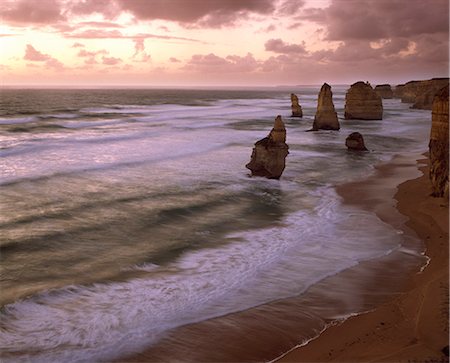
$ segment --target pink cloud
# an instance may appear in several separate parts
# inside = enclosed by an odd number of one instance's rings
[[[122,62],[122,59],[114,57],[107,57],[103,56],[102,59],[102,64],[107,65],[116,65]]]
[[[449,23],[449,5],[448,0],[434,0],[430,2],[419,0],[333,0],[329,7],[322,9],[305,9],[300,18],[320,23],[327,27],[327,40],[343,40],[358,39],[375,40],[396,37],[408,37],[426,33],[431,34],[441,32],[448,33]]]
[[[107,22],[91,21],[85,21],[87,22],[82,22],[78,23],[78,25],[83,26],[106,28],[123,28],[123,26],[119,24],[111,22]]]
[[[150,7],[147,1],[143,0],[117,0],[117,2],[123,10],[129,11],[138,19],[157,19],[173,21],[186,24],[195,24],[210,27],[218,27],[231,24],[251,13],[262,14],[269,14],[273,12],[275,8],[272,0],[248,0],[230,1],[210,0],[206,1],[202,0],[153,0]]]
[[[137,39],[133,39],[133,40],[135,44],[135,52],[133,56],[134,57],[141,53],[145,51],[145,47],[144,42],[145,42],[145,38],[135,38]]]
[[[302,0],[286,0],[282,2],[281,2],[277,9],[277,14],[280,15],[296,15],[305,4],[306,3]]]
[[[171,63],[179,63],[182,62],[178,59],[174,57],[170,57],[169,60]]]
[[[166,40],[179,40],[189,42],[205,43],[204,42],[191,38],[173,36],[153,34],[149,33],[141,33],[133,35],[126,35],[117,30],[90,29],[79,32],[73,33],[65,33],[64,37],[68,38],[87,39],[133,39],[133,40],[150,38]]]
[[[108,51],[104,50],[94,51],[88,51],[84,49],[83,49],[79,51],[77,55],[79,57],[94,57],[101,54],[108,54]]]
[[[34,48],[31,44],[27,44],[25,52],[23,59],[26,60],[34,62],[45,62],[46,69],[47,68],[52,68],[56,69],[61,70],[65,67],[64,66],[61,62],[47,54],[42,53]]]
[[[244,57],[234,55],[230,55],[224,58],[218,56],[212,53],[205,55],[193,55],[186,65],[183,68],[190,71],[205,73],[248,73],[257,71],[260,62],[256,60],[250,52]]]
[[[41,0],[37,1],[21,0],[17,1],[5,0],[0,1],[0,10],[2,22],[17,24],[43,24],[54,23],[65,20],[65,17],[62,13],[59,1],[53,0]]]
[[[102,14],[105,18],[109,19],[113,19],[120,15],[120,8],[115,0],[71,0],[68,4],[68,8],[70,12],[76,15],[87,15],[95,13]]]
[[[75,42],[72,46],[72,48],[85,47],[85,45],[78,42]]]
[[[307,53],[304,47],[304,44],[290,44],[286,43],[280,39],[269,39],[265,44],[265,49],[266,51],[270,51],[276,53],[285,54],[294,53],[299,54],[303,54]]]
[[[45,54],[42,53],[36,50],[32,45],[28,44],[26,48],[26,50],[25,55],[23,59],[33,61],[45,61],[49,59],[50,57],[49,55]]]
[[[105,30],[93,29],[89,29],[76,33],[65,34],[64,36],[67,38],[91,39],[105,39],[118,38],[122,38],[123,36],[121,32],[117,30]]]

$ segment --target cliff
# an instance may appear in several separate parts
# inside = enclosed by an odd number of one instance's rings
[[[412,108],[423,109],[432,109],[432,105],[434,97],[437,92],[444,87],[449,84],[449,78],[434,78],[430,80],[415,81],[411,81],[403,85],[397,86],[394,93],[394,97],[400,98],[403,103],[413,103]]]
[[[430,172],[429,174],[433,190],[432,195],[436,197],[448,197],[449,193],[448,176],[449,178],[449,87],[448,85],[439,91],[435,95],[432,106],[432,121],[429,146],[430,162]]]

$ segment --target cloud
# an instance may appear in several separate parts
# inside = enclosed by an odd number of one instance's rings
[[[28,44],[27,44],[25,52],[23,59],[26,60],[34,62],[45,62],[46,69],[47,68],[52,68],[56,69],[61,70],[65,67],[64,66],[61,62],[47,54],[45,54],[35,49],[32,45]]]
[[[102,28],[123,28],[123,26],[119,24],[111,22],[107,22],[91,21],[88,21],[84,22],[79,22],[78,25],[81,26],[99,27]]]
[[[305,9],[299,18],[308,20],[322,24],[327,27],[326,40],[354,40],[358,39],[371,40],[398,37],[409,37],[421,34],[432,34],[440,32],[448,33],[449,23],[449,5],[448,0],[435,0],[431,1],[415,0],[333,0],[329,7],[322,9]]]
[[[135,38],[137,39],[133,39],[133,40],[135,44],[135,52],[133,56],[134,57],[141,53],[145,51],[145,47],[144,42],[145,42],[145,38]]]
[[[85,47],[85,45],[78,42],[75,42],[72,46],[72,48]]]
[[[251,53],[249,53],[244,57],[233,55],[229,55],[224,58],[211,53],[210,54],[204,55],[197,54],[192,56],[191,58],[183,68],[190,71],[204,73],[249,73],[257,71],[260,65],[259,61],[255,59]]]
[[[277,15],[296,15],[305,4],[304,0],[286,0],[282,2],[281,2],[277,9]]]
[[[105,30],[93,29],[89,29],[76,33],[68,33],[64,35],[67,38],[90,39],[109,39],[122,38],[124,37],[120,31],[116,30]]]
[[[133,39],[133,40],[135,44],[135,52],[132,57],[134,61],[143,62],[147,62],[151,61],[151,55],[146,53],[145,48],[145,38],[141,38],[140,37]]]
[[[42,53],[36,50],[32,45],[28,44],[26,48],[26,50],[24,58],[25,60],[36,61],[44,61],[48,60],[50,56]]]
[[[114,57],[107,57],[103,56],[102,59],[102,64],[107,65],[116,65],[122,62],[122,59]]]
[[[304,44],[290,44],[286,43],[280,39],[269,39],[265,44],[265,49],[266,51],[270,51],[275,53],[286,54],[292,53],[301,54],[306,54],[307,52],[304,47]]]
[[[0,3],[0,10],[2,22],[20,25],[21,24],[43,24],[54,23],[65,20],[65,16],[62,13],[59,2],[55,0],[41,0],[37,1],[21,0],[17,1],[9,0],[2,0]]]
[[[108,54],[109,52],[103,49],[104,50],[94,51],[88,51],[84,49],[82,49],[78,52],[77,56],[80,57],[94,57],[101,54]]]
[[[107,19],[114,19],[120,15],[120,7],[115,0],[71,0],[68,4],[68,9],[72,14],[80,16],[91,15],[89,14],[97,13],[103,15]]]
[[[163,35],[148,33],[142,33],[131,35],[126,35],[118,30],[91,29],[90,29],[79,32],[71,33],[65,33],[64,37],[68,38],[83,39],[131,39],[135,40],[140,38],[145,39],[149,38],[167,40],[176,40],[190,42],[201,43],[205,44],[204,42],[196,39],[190,38],[173,36]]]
[[[132,13],[138,20],[151,20],[156,19],[173,21],[187,25],[193,25],[211,27],[220,27],[225,25],[229,25],[253,13],[258,14],[269,14],[273,12],[275,8],[272,0],[233,0],[229,1],[217,0],[152,0],[151,5],[145,0],[116,0],[122,10]]]
[[[180,63],[181,61],[174,57],[170,57],[169,60],[171,63]]]

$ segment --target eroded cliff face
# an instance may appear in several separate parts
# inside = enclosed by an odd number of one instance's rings
[[[447,83],[447,86],[438,91],[434,98],[432,106],[432,121],[429,146],[430,162],[430,174],[429,172],[432,188],[432,195],[436,197],[449,197],[449,191],[448,179],[449,175],[449,87]]]
[[[301,106],[300,106],[298,97],[294,94],[291,94],[291,102],[292,116],[295,117],[302,117],[303,115]]]
[[[381,85],[377,85],[375,88],[375,92],[383,99],[389,99],[393,98],[393,91],[390,85],[388,84],[385,84]]]
[[[332,98],[333,94],[332,95],[331,87],[326,83],[324,83],[321,88],[318,98],[318,102],[317,109],[314,121],[312,130],[316,131],[320,129],[331,130],[339,130],[340,126],[337,115]]]
[[[345,119],[382,120],[383,112],[382,100],[369,83],[365,83],[360,81],[353,84],[347,92],[345,100],[345,111],[344,115]]]
[[[252,176],[260,176],[272,179],[279,179],[281,176],[285,168],[285,160],[288,153],[288,146],[286,143],[286,131],[285,126],[280,116],[277,116],[275,120],[274,126],[268,136],[256,142],[251,155],[251,161],[246,166],[251,172]]]
[[[412,108],[423,109],[432,109],[432,105],[435,94],[444,87],[449,84],[449,78],[434,78],[430,80],[415,81],[411,81],[403,85],[398,85],[394,92],[394,98],[400,98],[403,103],[413,103]]]

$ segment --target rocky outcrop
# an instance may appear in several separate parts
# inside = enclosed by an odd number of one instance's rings
[[[331,87],[326,83],[324,83],[321,88],[318,98],[318,102],[317,109],[314,121],[312,130],[316,131],[320,129],[329,130],[340,130],[340,125],[338,119],[337,114],[335,110],[332,98],[333,94],[332,95]]]
[[[377,85],[374,90],[382,99],[389,99],[393,98],[393,92],[390,85],[388,84],[383,84],[381,85]]]
[[[436,197],[449,196],[449,187],[448,183],[449,173],[449,85],[441,89],[434,97],[432,109],[432,122],[429,145],[430,169],[430,173],[429,174],[432,186],[432,195]]]
[[[374,90],[370,84],[360,81],[353,84],[347,92],[345,99],[345,109],[344,115],[345,119],[381,120],[383,113],[382,99]]]
[[[251,170],[252,176],[260,176],[272,179],[279,179],[285,168],[285,160],[288,153],[288,146],[286,143],[286,131],[285,126],[280,116],[277,116],[275,120],[274,126],[268,136],[256,142],[251,155],[251,160],[245,167]]]
[[[301,117],[303,116],[302,109],[299,103],[298,97],[295,94],[291,94],[291,103],[292,113],[292,117]]]
[[[345,144],[349,150],[360,151],[368,151],[368,150],[365,146],[363,136],[358,132],[352,132],[346,139]]]
[[[400,98],[403,103],[413,103],[412,108],[423,109],[432,109],[432,105],[434,97],[437,92],[444,87],[449,84],[449,78],[434,78],[430,80],[416,81],[411,81],[403,85],[397,86],[394,93],[394,97]]]

